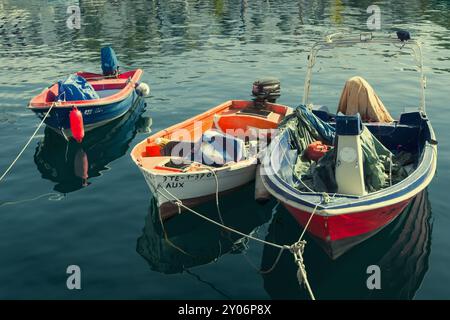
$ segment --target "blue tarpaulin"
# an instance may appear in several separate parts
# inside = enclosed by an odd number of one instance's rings
[[[62,101],[69,101],[88,100],[99,99],[99,97],[92,86],[82,77],[77,75],[71,75],[64,81],[58,81],[58,96],[57,100]]]
[[[101,49],[101,65],[103,73],[103,75],[107,76],[109,75],[113,75],[117,73],[119,69],[118,60],[114,51],[111,47],[104,47],[102,48]]]
[[[324,140],[330,144],[332,144],[333,141],[335,136],[335,128],[328,123],[325,122],[316,116],[309,108],[304,105],[301,105],[297,107],[296,111],[302,114],[307,118],[309,122],[317,131]]]

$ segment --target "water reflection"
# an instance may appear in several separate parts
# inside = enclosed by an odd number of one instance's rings
[[[134,53],[147,51],[168,52],[174,54],[196,49],[209,44],[209,36],[234,37],[242,41],[249,40],[254,43],[263,43],[267,40],[272,41],[273,32],[267,33],[267,29],[272,28],[281,34],[298,35],[303,32],[303,37],[310,38],[327,30],[319,26],[336,27],[343,26],[366,30],[366,22],[369,15],[366,10],[372,3],[368,1],[350,1],[344,2],[340,0],[318,1],[292,1],[242,0],[238,1],[228,0],[201,1],[197,0],[110,1],[53,1],[43,0],[32,2],[19,0],[15,1],[0,0],[0,46],[7,48],[34,45],[38,46],[58,44],[64,48],[84,47],[90,52],[96,52],[103,42],[113,42],[116,46],[126,49],[126,61],[134,58]],[[379,3],[380,8],[389,7],[389,14],[383,14],[382,32],[388,31],[403,23],[419,20],[431,21],[448,29],[449,25],[448,12],[450,4],[446,1],[433,0],[409,1],[407,6],[401,3]],[[66,27],[67,13],[67,5],[80,5],[82,17],[82,29],[72,30]],[[301,27],[308,24],[316,25],[319,29],[302,32]],[[267,19],[271,15],[275,19]],[[169,38],[173,41],[163,41]]]
[[[432,226],[430,221],[431,209],[426,189],[414,198],[398,219],[377,235],[356,247],[336,261],[332,261],[309,239],[305,253],[305,259],[309,280],[317,299],[412,299],[420,285],[428,268],[428,262],[430,253]],[[289,299],[308,298],[307,293],[298,286],[296,275],[297,269],[290,253],[284,253],[274,271],[263,276],[264,280],[264,287],[271,297],[275,299]],[[275,216],[269,229],[269,233],[266,240],[283,244],[293,243],[298,239],[300,232],[298,225],[286,210],[281,210]],[[365,271],[369,265],[378,265],[381,270],[381,290],[368,290],[366,284],[369,275]],[[265,245],[262,262],[262,269],[265,270],[271,267],[279,251]]]
[[[268,74],[280,77],[283,85],[282,103],[295,106],[301,98],[307,52],[312,43],[328,32],[366,30],[367,8],[373,0],[0,0],[0,131],[10,147],[3,149],[2,158],[5,168],[36,125],[36,119],[25,112],[27,101],[49,83],[74,70],[99,71],[98,51],[102,45],[113,44],[124,69],[144,68],[144,80],[153,87],[152,115],[157,131],[204,111],[207,107],[229,98],[246,98],[241,85]],[[332,264],[311,239],[306,249],[306,266],[318,298],[370,296],[364,285],[367,278],[365,267],[370,264],[382,263],[382,257],[390,252],[397,257],[386,256],[386,261],[396,262],[398,273],[387,271],[382,291],[370,293],[382,297],[412,296],[427,267],[431,227],[423,221],[429,213],[415,214],[421,227],[406,226],[405,235],[416,240],[399,240],[403,225],[361,245]],[[438,134],[445,135],[448,125],[445,116],[450,67],[450,2],[446,0],[413,0],[407,3],[382,0],[376,2],[382,8],[382,34],[396,27],[409,29],[414,37],[424,41],[425,65],[429,82],[428,90],[430,116]],[[54,277],[53,271],[41,277],[42,267],[49,264],[47,255],[35,255],[34,243],[52,246],[56,242],[43,236],[54,231],[53,215],[42,216],[42,232],[28,232],[24,226],[34,226],[35,215],[23,216],[24,209],[33,213],[37,202],[8,206],[8,221],[0,224],[7,245],[1,250],[5,261],[23,261],[24,267],[0,271],[4,279],[16,279],[9,283],[19,297],[33,296],[63,298],[67,295],[47,281],[45,284],[34,280]],[[203,259],[193,259],[168,245],[150,206],[144,232],[139,240],[140,251],[156,271],[181,272],[181,265],[192,266],[212,261],[226,252],[234,252],[227,235],[198,221],[183,225],[190,218],[179,215],[167,223],[169,240]],[[34,160],[44,179],[54,182],[55,189],[65,193],[81,188],[84,183],[100,183],[96,178],[112,159],[124,155],[129,138],[117,138],[121,147],[98,145],[96,140],[83,145],[82,149],[71,146],[48,129],[39,143]],[[78,246],[72,250],[74,255],[100,257],[119,264],[130,251],[126,240],[111,251],[111,243],[121,241],[116,235],[134,236],[135,228],[125,229],[122,219],[108,222],[108,240],[104,246]],[[303,298],[308,296],[299,291],[291,255],[286,254],[274,273],[264,276],[265,288],[273,297]],[[445,233],[437,234],[433,272],[427,274],[427,283],[420,295],[429,298],[443,298],[449,292],[438,284],[449,282]],[[253,192],[249,192],[248,199],[235,192],[222,206],[230,206],[234,212],[224,212],[225,221],[230,215],[237,227],[250,230],[268,219],[253,205]],[[402,74],[386,76],[375,64],[361,64],[358,55],[352,53],[344,60],[352,70],[370,66],[371,76],[381,84],[380,94],[384,96],[388,90],[396,105],[409,106],[397,96],[409,93]],[[86,266],[94,277],[110,279],[120,290],[105,289],[109,297],[141,297],[129,277],[116,275],[114,268],[98,268],[99,262],[90,258]],[[298,235],[297,223],[283,210],[276,214],[270,237],[283,243],[294,242]],[[105,198],[103,210],[114,211],[118,202],[127,203],[127,193],[118,194],[115,183],[96,188],[96,197]],[[448,226],[444,213],[449,204],[445,201],[446,179],[435,179],[433,185],[434,206],[440,213],[440,228]],[[131,164],[108,174],[145,192],[145,184]],[[342,67],[325,74],[321,101],[331,96],[329,86],[340,92],[344,83],[334,79],[346,71]],[[81,30],[72,30],[66,27],[67,5],[80,4],[82,17]],[[164,274],[156,274],[151,288],[161,288],[161,293],[179,291],[179,283],[169,284]],[[242,276],[242,259],[220,259],[232,278]],[[29,175],[27,170],[13,170],[17,181],[27,181],[27,186],[39,185],[40,175]],[[85,223],[73,223],[73,242],[85,237],[88,244],[96,239],[94,233],[86,238]],[[23,184],[9,183],[2,191],[2,197],[14,198],[23,191]],[[261,277],[249,280],[248,298],[261,297]],[[127,268],[138,275],[142,270],[142,258],[127,260]],[[99,214],[97,206],[83,207],[84,201],[78,201],[74,208],[84,212]],[[270,248],[264,250],[263,269],[271,266],[274,254]],[[39,202],[39,209],[46,213],[54,210],[54,202]],[[217,220],[214,203],[201,207]],[[51,265],[66,263],[64,256],[55,255]],[[188,287],[183,292],[188,299],[196,290]],[[24,157],[18,164],[29,167],[30,157]],[[448,162],[440,161],[439,168],[448,172]],[[216,279],[224,277],[210,264]],[[159,292],[148,293],[147,298],[160,298]],[[400,292],[386,291],[391,282]],[[440,141],[444,153],[448,150],[446,139]],[[83,293],[95,298],[100,296],[90,290]],[[95,135],[99,143],[106,138],[103,134]],[[409,262],[400,259],[402,248]],[[328,107],[337,105],[338,94]],[[241,240],[237,252],[245,249]],[[146,206],[148,199],[144,195],[141,200]],[[412,243],[426,248],[411,248]],[[144,276],[141,285],[148,287]],[[132,134],[134,129],[118,135]],[[144,135],[135,137],[137,143]],[[18,237],[17,230],[25,231]],[[219,244],[226,248],[220,252]]]
[[[152,270],[167,274],[180,273],[190,268],[206,264],[215,261],[225,254],[232,254],[241,253],[247,249],[247,239],[224,230],[190,213],[184,213],[174,217],[162,223],[160,219],[156,202],[152,199],[146,219],[143,234],[137,241],[137,251],[148,263]],[[254,187],[252,184],[246,186],[235,194],[221,196],[221,216],[218,215],[214,201],[197,207],[197,211],[207,215],[207,217],[216,221],[222,221],[228,226],[247,234],[251,233],[258,227],[268,222],[271,216],[272,206],[268,205],[261,207],[257,205],[252,201],[246,201],[253,198]],[[248,199],[243,201],[238,199]]]
[[[127,151],[131,141],[139,131],[148,132],[149,125],[151,124],[151,119],[142,115],[145,110],[145,103],[139,98],[126,114],[122,117],[113,121],[106,125],[93,130],[86,134],[82,144],[78,144],[72,139],[68,142],[59,134],[48,128],[45,129],[44,138],[38,143],[34,157],[34,161],[43,178],[50,180],[56,183],[54,190],[62,193],[66,193],[74,191],[86,186],[91,183],[88,179],[95,177],[100,176],[102,171],[107,170],[107,165],[111,162],[123,156]]]

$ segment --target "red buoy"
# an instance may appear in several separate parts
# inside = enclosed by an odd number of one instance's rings
[[[73,138],[79,143],[81,143],[81,142],[84,137],[84,127],[82,114],[75,106],[70,112],[69,116],[70,122],[70,126]]]
[[[306,154],[307,158],[314,161],[317,161],[329,151],[330,147],[324,144],[320,141],[316,141],[312,143],[307,147]]]

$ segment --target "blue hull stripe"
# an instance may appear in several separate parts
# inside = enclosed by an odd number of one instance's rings
[[[401,197],[402,195],[406,194],[411,191],[418,188],[425,181],[427,176],[432,173],[430,172],[431,168],[430,166],[427,171],[411,184],[410,184],[398,192],[391,193],[385,196],[378,198],[370,200],[360,202],[356,203],[352,201],[345,204],[331,207],[319,205],[317,208],[318,210],[351,208],[355,207],[364,206],[375,204]],[[315,199],[319,201],[321,198],[320,194],[314,195],[305,195],[303,194],[296,197],[284,191],[280,188],[271,179],[267,177],[263,177],[264,180],[275,193],[281,195],[285,198],[289,200],[311,208],[316,208],[317,202],[312,202],[304,200],[306,198],[311,198]],[[282,182],[283,186],[289,188],[292,192],[300,192],[288,185],[277,176],[276,178],[278,182]],[[339,196],[342,197],[352,199],[354,200],[355,198],[343,196]]]
[[[137,96],[134,89],[125,99],[108,105],[92,106],[93,107],[88,106],[78,109],[82,112],[84,125],[92,125],[101,122],[105,122],[116,119],[118,117],[124,114],[129,110]],[[45,124],[57,130],[66,129],[70,129],[69,114],[73,107],[54,107],[45,121]],[[44,109],[33,109],[34,112],[42,119],[49,108]]]

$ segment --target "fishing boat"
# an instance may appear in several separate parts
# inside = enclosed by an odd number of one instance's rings
[[[357,37],[349,36],[330,37],[315,44],[310,52],[302,105],[294,111],[292,118],[287,120],[287,124],[281,128],[269,147],[261,166],[260,177],[267,191],[278,199],[315,240],[321,245],[332,259],[336,259],[353,247],[377,233],[393,221],[416,195],[427,187],[435,174],[437,158],[437,141],[425,109],[425,82],[423,73],[421,48],[417,40],[412,40],[408,32],[398,31],[396,37],[386,37],[378,38],[371,34],[363,34]],[[411,52],[415,59],[417,69],[420,75],[420,98],[418,111],[403,112],[398,120],[382,122],[378,121],[363,121],[359,113],[353,115],[329,113],[321,107],[315,106],[309,102],[312,71],[318,51],[348,46],[358,47],[358,44],[391,46],[400,50]],[[312,127],[319,144],[325,145],[322,151],[314,144],[300,146],[295,136],[301,133],[291,129],[297,124],[303,128],[308,125]],[[327,173],[335,183],[334,190],[314,187],[305,180],[316,172],[312,179],[314,183]],[[314,159],[310,157],[310,167],[300,174],[296,169],[311,149],[320,155]],[[406,153],[411,158],[407,166],[397,165],[392,159],[398,159]],[[386,150],[384,157],[379,154],[372,155],[376,160],[368,160],[367,154],[369,150]],[[367,187],[369,182],[379,181],[383,182],[381,187],[373,189]],[[403,175],[401,179],[395,179],[394,173],[397,168]],[[326,167],[326,161],[333,164],[326,172],[319,170]],[[367,136],[372,142],[372,146],[363,145]],[[374,171],[378,168],[383,176],[377,176]],[[369,181],[369,174],[373,179]]]
[[[73,137],[81,142],[85,132],[103,125],[124,115],[130,108],[139,95],[149,95],[149,89],[147,85],[139,82],[144,72],[140,69],[124,72],[120,72],[116,56],[112,48],[106,47],[101,49],[102,67],[103,74],[84,72],[78,72],[69,76],[66,80],[57,82],[44,90],[30,101],[28,108],[39,116],[42,121],[45,117],[45,124],[67,138]]]
[[[184,209],[180,204],[191,207],[219,196],[219,194],[232,191],[252,181],[255,177],[257,162],[260,153],[270,141],[272,133],[292,108],[275,103],[280,93],[280,83],[275,79],[263,79],[254,83],[252,91],[254,97],[253,101],[231,100],[223,103],[207,111],[152,135],[135,146],[131,153],[131,157],[142,173],[152,193],[156,197],[161,216],[165,219]]]

